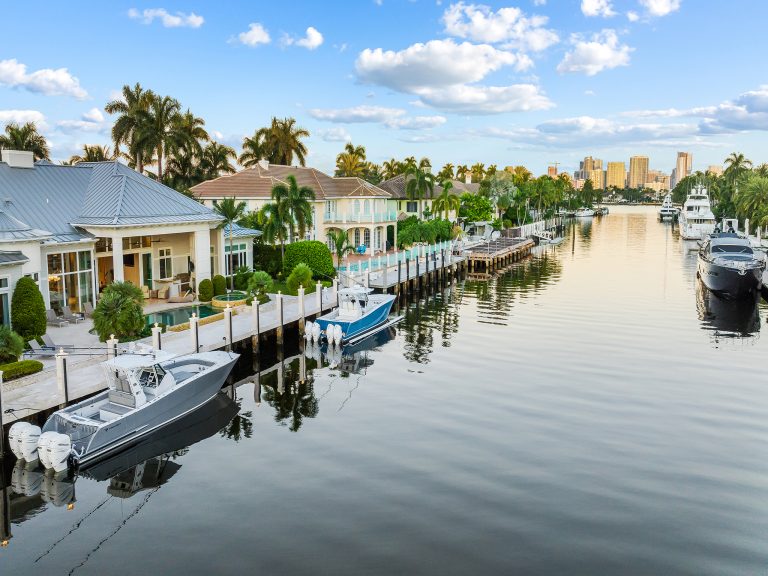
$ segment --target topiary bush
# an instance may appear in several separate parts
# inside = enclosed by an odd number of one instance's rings
[[[94,329],[99,337],[100,341],[104,342],[113,334],[120,340],[124,341],[136,339],[141,336],[146,324],[143,314],[143,297],[140,289],[127,282],[115,282],[105,288],[92,316],[94,325]]]
[[[209,279],[203,279],[200,283],[198,289],[199,290],[198,295],[200,302],[210,302],[214,295],[214,289],[212,281]]]
[[[15,362],[22,354],[24,350],[24,341],[21,336],[16,333],[9,327],[5,325],[0,325],[0,363]]]
[[[313,285],[312,276],[312,271],[309,266],[303,263],[299,263],[294,268],[286,281],[286,285],[288,289],[292,294],[297,294],[299,286],[304,286],[305,290],[311,290]]]
[[[319,241],[301,241],[290,244],[285,247],[284,271],[286,275],[292,272],[298,264],[303,263],[309,267],[312,273],[315,278],[324,278],[333,277],[335,273],[332,256],[330,250],[327,245]]]
[[[259,269],[263,270],[273,277],[277,276],[283,269],[283,264],[281,254],[280,247],[266,244],[259,240],[254,242],[254,269]]]
[[[226,282],[224,276],[220,275],[215,275],[212,282],[213,286],[213,296],[217,296],[225,294],[227,293]]]
[[[247,289],[248,281],[251,275],[251,271],[249,267],[245,266],[239,266],[236,270],[234,278],[234,289],[243,291]]]
[[[41,361],[31,360],[23,360],[6,364],[0,365],[0,369],[3,373],[3,381],[8,381],[39,372],[43,370],[43,365]]]
[[[22,277],[17,282],[12,296],[11,311],[11,323],[14,331],[19,334],[24,341],[39,337],[46,333],[46,310],[43,298],[37,285],[32,278]]]

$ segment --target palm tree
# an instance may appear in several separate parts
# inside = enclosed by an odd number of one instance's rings
[[[273,117],[270,127],[265,130],[265,148],[268,160],[273,164],[292,165],[293,157],[296,156],[300,165],[304,166],[307,153],[307,149],[302,140],[310,136],[309,130],[296,126],[295,118],[285,118],[281,120]]]
[[[163,180],[164,159],[167,149],[171,149],[184,139],[179,127],[180,105],[178,101],[168,96],[161,97],[154,95],[147,110],[140,111],[138,115],[139,119],[136,144],[142,149],[155,151],[158,169],[157,173],[158,179]]]
[[[266,142],[265,143],[267,130],[263,128],[255,131],[253,136],[243,138],[242,150],[237,162],[245,168],[251,168],[257,165],[261,159],[266,159],[267,155]]]
[[[513,174],[515,185],[519,187],[530,181],[533,175],[528,169],[521,165],[518,165],[513,167],[505,167],[504,171],[510,172]]]
[[[754,168],[754,173],[762,177],[768,177],[768,163],[763,163]]]
[[[459,165],[456,169],[456,178],[457,180],[461,180],[462,182],[466,180],[466,176],[469,171],[469,168],[465,165]]]
[[[261,224],[263,236],[266,241],[272,244],[279,241],[281,245],[281,259],[284,259],[284,246],[285,242],[288,237],[288,228],[284,208],[277,202],[272,202],[264,205],[259,213],[259,220]]]
[[[738,191],[735,198],[735,205],[739,215],[743,218],[749,218],[750,222],[759,226],[768,225],[768,177],[760,176],[756,174],[752,174],[747,178],[745,182]]]
[[[85,144],[83,148],[83,155],[74,155],[70,157],[69,164],[73,165],[82,162],[101,162],[114,160],[114,155],[112,155],[108,146],[94,145],[89,145]]]
[[[168,159],[164,177],[164,183],[182,193],[187,194],[191,187],[201,182],[205,179],[202,173],[200,163],[198,158],[194,153],[184,150],[180,150]]]
[[[201,142],[206,142],[210,140],[209,135],[204,127],[205,123],[203,119],[195,116],[188,108],[185,113],[177,115],[175,120],[176,125],[173,131],[174,141],[170,144],[174,154],[181,150],[191,150],[199,156],[202,156],[203,148]]]
[[[485,177],[485,165],[482,163],[476,163],[470,168],[471,178],[472,182],[478,183],[482,181]]]
[[[352,143],[347,143],[345,147],[345,151],[336,156],[336,167],[335,176],[358,177],[362,176],[365,172],[367,166],[365,148],[362,146],[355,147]]]
[[[417,161],[416,161],[415,157],[411,156],[410,156],[406,158],[402,161],[403,172],[406,172],[409,168],[413,168],[418,167]]]
[[[237,171],[230,163],[230,159],[236,159],[236,154],[233,148],[213,141],[211,141],[203,150],[200,162],[200,169],[204,179],[209,179],[216,178],[223,174],[231,174]]]
[[[441,186],[442,190],[439,196],[433,201],[433,209],[442,218],[444,213],[446,218],[451,211],[453,211],[457,214],[461,204],[460,197],[452,193],[453,185],[450,179],[442,180]]]
[[[289,229],[289,241],[294,242],[294,231],[298,229],[299,236],[303,238],[307,228],[312,226],[313,209],[311,203],[316,197],[312,188],[305,186],[299,186],[294,175],[287,175],[287,185],[282,183],[274,185],[271,192],[273,201],[280,206]]]
[[[345,255],[350,252],[354,252],[354,247],[349,239],[348,232],[343,230],[329,230],[327,236],[332,244],[337,260],[337,268],[341,266],[341,263]]]
[[[422,200],[427,197],[432,198],[434,190],[434,185],[435,177],[430,173],[424,171],[417,166],[410,166],[406,170],[406,192],[409,199],[418,201],[418,211],[420,218],[422,214]]]
[[[45,159],[49,159],[49,148],[46,140],[37,130],[35,122],[28,122],[22,125],[12,122],[5,126],[5,134],[0,136],[0,149],[18,150],[32,152],[35,160]]]
[[[437,178],[442,181],[449,180],[453,180],[455,175],[454,172],[454,166],[450,163],[446,163],[437,174]]]
[[[489,178],[493,176],[498,172],[498,168],[496,164],[493,164],[487,167],[485,174],[485,177]]]
[[[734,182],[739,179],[742,175],[752,167],[752,162],[741,153],[732,152],[725,161],[726,167],[723,174],[729,182]]]
[[[128,156],[138,171],[143,174],[145,163],[151,159],[151,153],[147,158],[147,151],[138,146],[136,141],[141,112],[145,112],[155,95],[150,91],[144,90],[138,82],[134,87],[125,84],[122,89],[122,97],[107,103],[104,110],[109,114],[118,114],[111,132],[116,155],[120,155],[120,144],[125,144],[128,149]]]
[[[422,157],[419,161],[418,166],[421,170],[426,171],[430,171],[432,166],[430,160],[426,157]]]
[[[229,198],[225,198],[220,202],[214,200],[213,208],[215,212],[224,218],[229,230],[229,245],[230,249],[229,260],[234,265],[233,254],[233,227],[235,222],[243,217],[246,211],[246,203],[242,201],[238,202],[234,197]],[[230,288],[234,290],[234,266],[230,266],[231,278]]]
[[[397,176],[403,172],[403,168],[400,162],[399,162],[393,158],[383,162],[382,167],[382,171],[384,179],[387,180],[393,178]]]

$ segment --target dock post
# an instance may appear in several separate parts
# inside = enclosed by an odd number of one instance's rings
[[[198,353],[200,348],[199,343],[199,319],[195,313],[193,313],[189,320],[190,328],[190,333],[192,342],[192,346],[194,353]]]
[[[5,449],[5,444],[3,424],[3,404],[2,400],[3,372],[4,371],[0,370],[0,464],[3,460]],[[4,479],[0,478],[0,483],[2,483]]]
[[[280,290],[277,295],[276,304],[278,320],[278,325],[276,329],[276,335],[278,347],[282,350],[283,340],[283,296]]]
[[[364,278],[364,284],[365,288],[368,288],[370,285],[370,267],[366,272]]]
[[[152,338],[153,348],[158,351],[162,350],[162,346],[161,337],[162,329],[156,321],[151,330],[152,334]]]
[[[224,310],[225,337],[225,344],[227,351],[231,351],[233,343],[232,316],[232,310],[228,304]]]
[[[2,521],[0,533],[0,547],[7,547],[12,536],[11,512],[10,507],[10,487],[6,485],[4,477],[0,481],[0,504],[2,507],[0,514],[2,517]]]
[[[111,359],[117,357],[118,353],[118,340],[113,333],[111,334],[109,339],[106,341],[107,349],[107,359]]]
[[[421,248],[417,249],[416,267],[415,288],[418,293],[420,290],[420,259],[419,255],[420,249]]]
[[[397,262],[397,282],[395,285],[395,293],[398,297],[400,293],[401,275],[402,262],[398,259]]]
[[[318,316],[322,314],[322,289],[323,289],[321,281],[318,280],[316,284],[315,291],[315,295],[316,305],[318,310],[317,314]]]
[[[260,334],[260,303],[258,299],[254,298],[251,305],[252,313],[252,326],[253,334],[251,338],[252,340],[252,346],[254,354],[258,354],[259,350]]]
[[[303,337],[305,330],[305,290],[303,286],[299,286],[298,291],[298,297],[299,317],[298,321],[299,335]]]
[[[383,272],[383,293],[387,293],[388,291],[388,263],[387,261],[387,266],[384,267]]]
[[[332,291],[333,289],[332,296],[333,300],[338,304],[338,293],[339,289],[338,287],[339,281],[338,276],[333,279]]]
[[[68,392],[67,357],[68,355],[63,348],[55,355],[56,367],[56,375],[58,390],[62,401],[59,406],[61,410],[69,403]]]
[[[409,291],[410,285],[409,287],[410,279],[410,261],[408,256],[407,255],[405,259],[406,265],[406,272],[405,289],[405,293],[407,297]]]

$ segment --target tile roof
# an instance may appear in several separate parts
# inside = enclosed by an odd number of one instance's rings
[[[315,193],[317,200],[350,197],[366,197],[389,198],[390,193],[358,177],[332,177],[314,168],[270,164],[265,168],[260,165],[240,171],[236,174],[224,176],[201,183],[191,188],[192,193],[199,199],[211,199],[235,196],[240,199],[255,198],[270,199],[273,185],[281,183],[286,184],[288,175],[294,175],[298,185],[310,187]]]
[[[407,199],[406,186],[406,177],[403,173],[390,179],[380,183],[379,187],[390,193],[392,198],[399,199]],[[455,179],[451,181],[453,185],[452,193],[459,195],[466,193],[477,193],[479,190],[479,183],[467,183],[461,180]],[[442,186],[436,183],[434,187],[434,196],[437,197],[442,193]]]

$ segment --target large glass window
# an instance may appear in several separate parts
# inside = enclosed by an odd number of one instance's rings
[[[225,251],[227,267],[226,275],[232,275],[234,270],[236,271],[239,266],[247,266],[247,244],[245,243],[232,244],[232,249],[231,253],[229,244],[225,245]]]
[[[172,252],[170,248],[164,248],[159,250],[159,268],[160,278],[166,279],[167,278],[172,278],[173,274],[172,265]]]
[[[0,322],[6,325],[10,325],[9,292],[9,278],[7,277],[0,277]]]
[[[67,306],[74,311],[81,311],[84,303],[93,301],[93,280],[92,257],[90,250],[47,254],[49,299],[51,308],[60,313],[63,307]]]
[[[364,228],[364,244],[366,247],[370,247],[371,243],[370,230],[366,228],[365,230]]]

